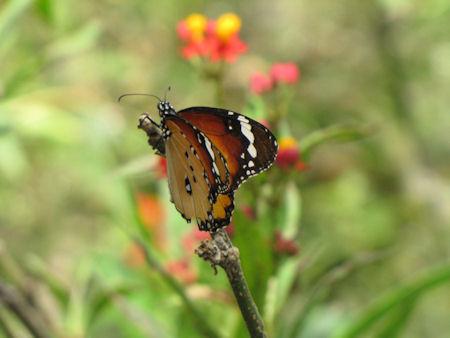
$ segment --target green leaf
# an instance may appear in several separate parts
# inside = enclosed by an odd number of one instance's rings
[[[301,216],[301,196],[299,190],[294,182],[290,181],[287,185],[285,192],[284,215],[283,229],[282,230],[285,237],[290,239],[294,239],[297,235],[299,229]]]
[[[6,125],[0,125],[0,137],[1,137],[11,132],[12,130],[12,128],[10,126]]]
[[[115,297],[119,295],[127,295],[136,288],[130,285],[122,284],[114,287],[115,288],[99,289],[95,290],[88,301],[87,307],[86,326],[85,325],[86,331],[94,324],[99,316],[107,307],[111,305]]]
[[[56,59],[63,58],[78,54],[94,46],[99,37],[101,32],[101,28],[99,24],[95,21],[91,21],[86,24],[75,32],[68,34],[48,47],[46,51],[48,59]]]
[[[0,13],[0,42],[4,40],[5,34],[6,36],[15,25],[20,16],[24,14],[33,1],[29,0],[13,0],[8,2],[3,8]]]
[[[417,298],[413,298],[412,300],[406,301],[395,308],[387,319],[387,322],[384,326],[376,336],[380,338],[391,337],[399,337],[402,329],[404,329],[414,309],[417,302]]]
[[[261,96],[256,95],[252,95],[249,99],[247,104],[242,111],[242,114],[246,115],[256,120],[265,118],[267,115],[267,111],[265,103]]]
[[[306,159],[310,156],[312,151],[318,146],[324,143],[334,141],[346,142],[347,141],[354,141],[362,139],[368,136],[373,132],[373,128],[365,126],[337,125],[315,131],[304,137],[300,142],[300,147],[302,154],[303,158]]]
[[[356,320],[341,331],[336,334],[335,337],[342,338],[349,338],[358,337],[366,332],[377,322],[390,313],[396,307],[411,301],[411,299],[420,297],[433,288],[450,282],[450,264],[427,272],[417,278],[413,281],[404,285],[389,293],[385,296],[377,300],[363,312],[357,316]]]
[[[42,17],[47,23],[51,23],[53,21],[54,7],[54,1],[50,0],[37,0],[36,2],[36,6],[38,10],[39,13]]]
[[[28,257],[26,261],[26,266],[27,272],[37,279],[41,282],[48,287],[52,294],[59,303],[62,308],[67,308],[70,297],[70,293],[68,288],[53,274],[41,260],[39,257],[33,255]]]
[[[8,135],[6,135],[0,139],[0,176],[3,176],[3,179],[14,181],[22,178],[29,168],[29,164],[26,155],[20,140],[11,133]]]
[[[298,255],[297,257],[288,259],[279,267],[275,276],[269,279],[264,308],[264,319],[266,323],[269,335],[273,335],[277,317],[287,300],[291,289],[295,281],[296,276],[298,272],[300,263],[300,261],[304,258]]]
[[[276,277],[271,277],[268,281],[267,285],[267,289],[265,297],[264,311],[263,316],[267,331],[272,337],[273,333],[274,321],[276,310],[276,300],[277,294],[278,282]]]

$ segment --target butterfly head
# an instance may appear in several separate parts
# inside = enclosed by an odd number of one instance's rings
[[[171,115],[176,115],[176,111],[175,111],[173,106],[166,100],[162,100],[158,102],[157,108],[161,117],[163,118],[164,116]]]

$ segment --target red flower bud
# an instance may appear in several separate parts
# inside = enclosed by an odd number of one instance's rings
[[[297,82],[300,74],[297,65],[293,63],[277,63],[272,66],[270,73],[272,79],[274,83],[293,84]]]
[[[275,233],[274,250],[276,253],[283,254],[290,256],[293,256],[298,254],[299,250],[299,248],[297,244],[294,240],[284,238],[282,234],[279,230],[276,230]]]
[[[155,170],[156,168],[156,173],[158,177],[162,179],[167,177],[167,161],[165,157],[161,156],[159,156],[157,164]]]
[[[265,75],[265,74],[257,72],[250,76],[250,90],[254,93],[259,95],[269,91],[272,89],[272,81],[270,77]]]
[[[196,272],[193,268],[190,261],[186,259],[171,261],[166,264],[166,270],[174,277],[182,283],[187,284],[191,284],[197,281],[198,277]]]

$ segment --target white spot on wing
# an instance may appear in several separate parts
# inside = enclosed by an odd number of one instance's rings
[[[254,162],[250,160],[248,163],[249,168],[250,167],[254,167]]]
[[[215,161],[213,161],[213,167],[217,175],[219,172],[219,170],[217,166]]]
[[[249,124],[250,129],[246,128],[242,122],[241,124],[241,131],[245,137],[249,140],[250,143],[253,143],[255,138],[253,132],[251,131],[251,127]]]
[[[251,157],[256,158],[257,154],[257,151],[254,145],[253,144],[252,142],[248,147],[248,153],[249,153]]]
[[[249,121],[247,118],[241,115],[238,117],[238,120],[243,122],[248,123]]]
[[[205,144],[208,152],[213,160],[215,159],[215,156],[212,148],[211,141],[210,143],[209,139],[205,138]]]

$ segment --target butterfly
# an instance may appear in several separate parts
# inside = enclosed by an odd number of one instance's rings
[[[177,112],[169,101],[159,99],[157,107],[161,120],[159,124],[153,121],[147,113],[140,116],[138,127],[144,130],[149,138],[149,142],[156,149],[164,151],[167,161],[167,173],[171,200],[177,209],[188,222],[195,220],[201,231],[214,231],[229,224],[234,207],[234,191],[247,179],[269,168],[276,158],[278,146],[275,136],[263,125],[252,119],[236,112],[224,109],[208,107],[190,107]]]

